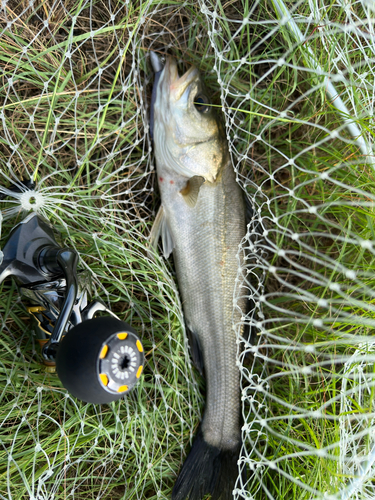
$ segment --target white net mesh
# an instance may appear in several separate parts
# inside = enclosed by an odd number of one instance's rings
[[[147,122],[153,75],[147,50],[174,54],[183,70],[195,63],[201,70],[214,101],[222,110],[234,168],[255,212],[240,250],[246,254],[246,266],[238,271],[236,297],[245,290],[256,306],[241,319],[253,329],[253,341],[242,338],[239,359],[242,383],[243,445],[239,466],[248,470],[246,483],[239,477],[234,495],[252,499],[374,498],[375,437],[374,430],[374,268],[374,198],[373,142],[375,35],[373,1],[271,2],[136,2],[109,0],[1,1],[0,65],[1,79],[0,192],[8,196],[1,202],[3,248],[11,228],[33,209],[49,219],[66,244],[80,252],[80,269],[90,270],[97,295],[140,333],[146,352],[145,376],[127,398],[103,407],[81,403],[68,395],[56,375],[45,373],[27,315],[10,280],[1,284],[0,435],[0,499],[168,498],[201,416],[203,401],[200,384],[191,367],[183,329],[183,317],[171,263],[147,257],[147,239],[160,200],[154,190],[154,164]],[[20,178],[35,180],[36,188],[30,191],[20,184]],[[16,184],[22,193],[10,191]]]

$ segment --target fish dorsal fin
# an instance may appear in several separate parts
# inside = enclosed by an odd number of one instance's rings
[[[163,254],[166,259],[173,252],[174,244],[172,236],[170,232],[167,220],[163,206],[161,205],[155,219],[149,238],[150,246],[156,250],[160,236],[162,237]]]
[[[193,176],[188,180],[186,185],[180,192],[184,198],[189,207],[193,207],[196,205],[200,188],[205,181],[204,177],[200,176]]]

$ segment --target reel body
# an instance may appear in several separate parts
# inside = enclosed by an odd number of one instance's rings
[[[27,310],[34,319],[37,339],[41,347],[43,362],[52,372],[56,366],[57,373],[64,386],[76,397],[90,403],[108,403],[121,398],[138,382],[144,367],[144,353],[142,344],[133,328],[115,315],[99,300],[91,300],[91,290],[90,281],[86,273],[77,273],[78,256],[75,250],[60,247],[56,241],[51,224],[39,215],[33,213],[28,216],[11,231],[8,241],[3,249],[3,260],[0,266],[0,282],[11,276],[17,284],[21,297],[25,298],[29,304]],[[105,312],[107,316],[95,316],[100,312]]]

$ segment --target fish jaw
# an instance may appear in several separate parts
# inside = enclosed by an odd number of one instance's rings
[[[175,105],[182,107],[186,106],[189,95],[187,91],[188,87],[199,77],[199,73],[196,67],[192,66],[185,74],[179,77],[176,60],[171,57],[168,57],[164,69],[166,76],[166,82],[169,86],[170,99],[173,99]]]
[[[197,69],[193,66],[183,75],[179,78],[176,60],[168,57],[156,84],[155,99],[153,106],[153,130],[155,151],[159,168],[167,169],[188,179],[194,176],[200,176],[210,183],[214,182],[223,166],[228,162],[229,156],[223,130],[212,107],[207,113],[199,113],[194,102],[197,95],[202,95],[205,91],[201,78]]]

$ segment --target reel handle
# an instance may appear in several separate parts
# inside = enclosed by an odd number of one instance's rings
[[[57,348],[64,332],[69,319],[77,297],[78,289],[77,270],[78,256],[75,250],[67,248],[54,247],[50,246],[42,249],[38,257],[38,264],[43,271],[52,274],[63,274],[66,281],[66,292],[64,301],[50,338],[47,343],[43,346],[42,353],[43,358],[47,361],[54,361],[56,357]]]
[[[52,227],[46,220],[34,213],[27,217],[12,230],[7,243],[3,249],[3,261],[0,265],[0,283],[8,277],[13,277],[20,286],[31,286],[38,283],[48,282],[64,275],[66,283],[66,292],[64,301],[50,338],[42,350],[42,355],[46,361],[54,361],[58,344],[64,332],[76,300],[78,291],[77,268],[78,256],[75,250],[68,248],[61,248],[55,240]]]

